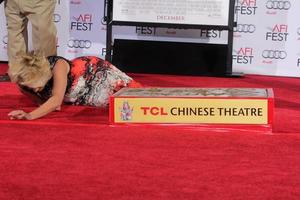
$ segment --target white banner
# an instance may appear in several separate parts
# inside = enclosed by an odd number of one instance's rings
[[[230,0],[113,0],[113,20],[116,21],[142,22],[155,23],[187,24],[198,25],[221,25],[228,26],[229,4]]]
[[[104,9],[103,7],[104,3],[103,1],[93,0],[86,1],[82,0],[56,0],[57,2],[54,18],[58,33],[57,37],[58,55],[63,56],[70,59],[76,57],[84,55],[94,55],[103,58],[105,57],[106,37],[106,26],[103,21]],[[1,13],[0,14],[0,37],[2,41],[0,41],[0,60],[7,61],[7,39],[6,22],[4,13],[3,2],[0,6]],[[28,31],[29,33],[29,43],[31,40],[31,28],[29,23]],[[30,42],[29,47],[31,49],[32,45]]]
[[[300,17],[300,0],[239,0],[236,6],[235,10],[238,15],[238,25],[235,31],[234,38],[233,61],[233,69],[248,74],[276,75],[281,76],[285,76],[300,77],[300,66],[299,62],[300,44],[300,35],[299,31],[300,23],[299,19]]]
[[[7,40],[8,40],[6,28],[6,22],[4,12],[4,1],[1,5],[0,3],[0,40],[0,61],[7,61]]]

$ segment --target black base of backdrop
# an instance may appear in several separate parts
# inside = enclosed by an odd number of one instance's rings
[[[185,43],[171,42],[150,41],[132,40],[128,40],[114,39],[112,63],[124,72],[139,73],[171,74],[180,75],[218,76],[226,76],[226,63],[227,45]]]

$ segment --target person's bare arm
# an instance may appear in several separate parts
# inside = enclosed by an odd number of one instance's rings
[[[47,101],[37,108],[31,112],[27,113],[22,110],[17,110],[13,111],[8,114],[11,119],[23,119],[32,120],[37,119],[44,116],[60,107],[63,102],[65,92],[67,84],[67,75],[69,71],[69,65],[65,60],[61,59],[56,62],[56,63],[53,70],[53,84],[52,95]]]

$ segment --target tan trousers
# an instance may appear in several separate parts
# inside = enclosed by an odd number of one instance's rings
[[[29,20],[32,25],[32,36],[33,50],[38,51],[44,54],[45,56],[56,55],[56,33],[57,33],[53,18],[56,0],[5,0],[5,13],[7,22],[8,40],[8,56],[9,62],[13,62],[17,54],[22,53],[28,52],[28,39],[27,26]]]

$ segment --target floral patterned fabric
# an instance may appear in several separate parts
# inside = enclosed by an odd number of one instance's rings
[[[70,65],[70,71],[68,75],[68,82],[64,102],[75,105],[87,105],[91,106],[104,107],[108,105],[109,101],[109,96],[116,92],[124,87],[140,87],[141,85],[133,80],[133,79],[118,69],[110,63],[99,58],[98,57],[90,56],[76,58],[70,61],[58,56],[52,56],[48,58],[52,70],[55,65],[58,59],[62,59],[66,60]],[[44,99],[48,99],[51,95],[52,88],[53,84],[52,78],[46,85],[43,90],[38,94]]]

